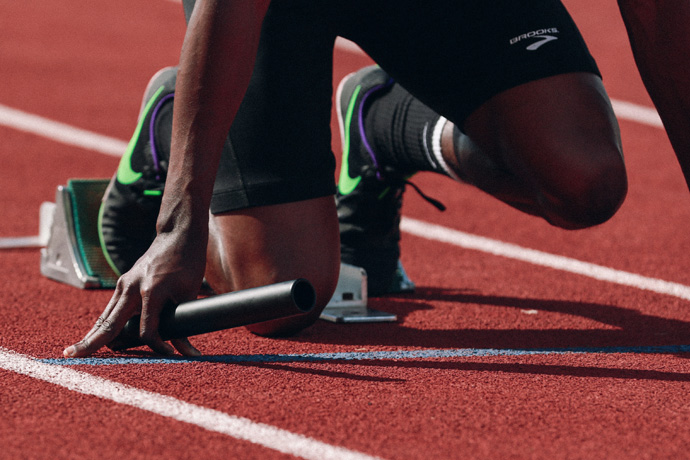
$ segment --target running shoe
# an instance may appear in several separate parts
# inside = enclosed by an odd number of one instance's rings
[[[340,230],[342,262],[366,269],[368,279],[368,294],[373,297],[388,294],[414,291],[414,283],[410,281],[399,261],[400,253],[400,224],[403,193],[407,180],[391,169],[379,164],[364,132],[364,116],[372,97],[384,94],[392,87],[393,81],[379,66],[371,66],[349,75],[342,80],[336,94],[337,111],[343,151],[340,175],[336,197]]]
[[[99,235],[102,249],[111,267],[119,275],[128,271],[150,246],[156,235],[156,222],[160,208],[167,171],[171,140],[173,101],[177,71],[177,67],[168,67],[158,72],[150,81],[146,89],[136,129],[120,162],[118,169],[105,192],[99,214]]]

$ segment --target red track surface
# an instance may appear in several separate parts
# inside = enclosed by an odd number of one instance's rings
[[[348,361],[154,364],[71,367],[89,374],[276,427],[334,446],[388,459],[468,458],[687,458],[690,441],[690,408],[686,399],[690,376],[687,354],[593,353],[561,355],[388,359]],[[372,306],[400,315],[396,324],[341,326],[323,322],[287,341],[263,339],[238,329],[197,337],[194,342],[205,354],[229,356],[442,349],[610,347],[682,345],[690,343],[689,301],[404,234],[404,264],[419,287],[416,295],[373,300]],[[99,2],[81,0],[20,2],[0,0],[0,104],[125,141],[131,134],[147,80],[158,68],[176,63],[184,30],[180,4],[164,0]],[[690,220],[690,197],[663,130],[622,119],[621,126],[630,178],[629,198],[616,217],[597,229],[567,233],[514,211],[471,188],[421,174],[417,181],[431,196],[442,197],[450,210],[441,214],[410,193],[406,200],[404,215],[450,228],[650,277],[690,285],[690,240],[684,232]],[[263,458],[291,457],[265,447],[6,370],[0,366],[0,458]],[[109,291],[82,291],[42,278],[36,248],[0,251],[0,352],[10,350],[38,359],[60,358],[62,348],[84,334],[110,297]],[[36,234],[39,203],[53,199],[56,186],[73,177],[110,177],[119,160],[0,125],[1,237]],[[634,66],[614,1],[567,0],[600,65],[613,99],[651,106]],[[336,59],[335,79],[368,62],[365,57],[341,50]]]

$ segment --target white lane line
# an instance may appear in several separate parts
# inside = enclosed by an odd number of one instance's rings
[[[337,37],[335,44],[335,48],[336,48],[342,51],[346,51],[354,54],[358,54],[366,56],[366,53],[355,43],[349,40],[342,37]]]
[[[42,247],[46,245],[39,236],[27,236],[23,237],[0,237],[0,249],[32,248],[37,247]]]
[[[128,143],[124,141],[78,128],[19,110],[0,104],[0,124],[14,129],[50,139],[64,144],[86,149],[113,156],[123,156]]]
[[[215,410],[195,405],[167,396],[135,388],[131,386],[108,380],[83,372],[60,366],[41,363],[29,357],[0,347],[0,368],[54,384],[76,392],[97,397],[133,407],[229,436],[241,440],[247,441],[287,454],[310,460],[380,460],[379,458],[325,443],[266,424],[254,422],[248,419],[231,415]]]
[[[526,248],[516,245],[443,227],[407,217],[403,217],[400,228],[405,232],[426,239],[509,258],[589,277],[594,279],[677,297],[686,300],[690,300],[690,287],[682,284],[651,278],[582,261],[575,259]]]
[[[663,129],[663,124],[659,115],[656,109],[628,102],[617,100],[611,100],[615,115],[618,119],[636,122],[642,124]]]

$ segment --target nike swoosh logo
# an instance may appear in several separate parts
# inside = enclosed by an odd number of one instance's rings
[[[347,195],[355,189],[361,180],[361,176],[354,178],[351,177],[349,171],[349,157],[351,144],[350,139],[350,131],[353,114],[357,97],[361,90],[361,86],[357,86],[353,95],[349,103],[344,122],[344,128],[343,155],[340,176],[338,186],[339,192],[343,195]]]
[[[117,174],[117,181],[124,185],[128,185],[137,181],[142,177],[142,173],[132,170],[131,158],[138,139],[139,139],[147,114],[151,111],[158,97],[165,88],[162,85],[156,92],[147,103],[133,135],[123,156],[118,167]]]
[[[532,51],[536,50],[543,45],[551,41],[556,40],[559,38],[549,35],[542,35],[538,37],[540,38],[540,40],[532,44],[526,48],[527,50]]]

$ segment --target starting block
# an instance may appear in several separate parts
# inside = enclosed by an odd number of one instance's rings
[[[118,277],[109,265],[101,249],[98,233],[98,216],[101,200],[109,182],[109,179],[71,179],[66,186],[57,186],[56,199],[46,247],[41,250],[41,273],[48,278],[83,289],[114,288]]]
[[[367,276],[366,271],[362,268],[347,264],[341,263],[339,280],[333,297],[320,315],[320,319],[332,322],[341,323],[386,322],[392,322],[398,320],[396,315],[372,309],[367,307],[368,299]]]
[[[97,226],[101,200],[109,183],[110,179],[70,179],[67,184],[58,186],[54,203],[46,203],[41,209],[41,226],[40,231],[45,241],[45,247],[41,249],[41,273],[48,278],[83,289],[106,289],[115,287],[118,277],[108,263],[101,249]],[[397,316],[368,308],[367,277],[365,270],[348,264],[341,264],[341,271],[335,294],[321,315],[321,319],[339,323],[372,322],[391,322],[397,320]],[[415,287],[399,264],[397,276],[398,292],[408,292]]]

